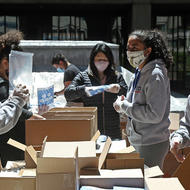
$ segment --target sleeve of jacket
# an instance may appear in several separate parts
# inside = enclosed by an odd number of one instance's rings
[[[0,84],[0,101],[3,102],[6,100],[7,100],[8,96],[8,87],[5,83],[1,83],[3,84]]]
[[[29,119],[31,116],[32,118],[33,113],[30,111],[24,108],[22,109],[22,113],[19,119],[19,120],[23,121]]]
[[[162,119],[165,113],[165,111],[169,96],[166,81],[163,75],[159,74],[152,74],[150,78],[148,80],[147,85],[144,90],[145,90],[146,98],[146,104],[130,103],[126,100],[124,100],[124,102],[121,107],[122,107],[123,112],[127,114],[130,117],[137,121],[144,123],[159,123]]]
[[[3,103],[0,103],[0,134],[3,134],[7,132],[14,127],[18,120],[22,112],[22,107],[24,106],[25,102],[23,100],[18,97],[11,97],[13,98],[9,99]]]
[[[171,134],[170,138],[173,139],[171,138],[178,137],[180,140],[181,138],[182,147],[185,147],[190,146],[190,94],[188,97],[188,100],[185,113],[184,117],[180,120],[180,125],[179,129]]]
[[[85,90],[85,88],[83,76],[82,72],[81,72],[79,73],[78,73],[76,77],[75,77],[70,85],[65,89],[64,94],[67,101],[72,101],[76,99],[80,98],[85,95],[86,95]]]
[[[124,95],[125,96],[127,92],[128,88],[128,87],[121,73],[119,76],[119,84],[121,88],[119,92],[119,95]]]

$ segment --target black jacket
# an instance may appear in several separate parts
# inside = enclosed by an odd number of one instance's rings
[[[83,103],[84,103],[84,106],[88,107],[93,106],[98,108],[98,129],[100,130],[101,134],[104,134],[109,136],[113,139],[121,139],[120,120],[119,115],[115,110],[113,107],[113,104],[117,98],[118,95],[126,95],[127,90],[127,86],[121,74],[111,74],[108,76],[105,84],[119,84],[121,88],[118,94],[117,94],[106,92],[90,97],[87,96],[85,92],[85,87],[88,86],[88,87],[93,86],[97,86],[101,85],[100,80],[92,74],[87,70],[83,72],[81,72],[76,76],[72,82],[65,90],[65,97],[70,101],[75,100],[73,99],[81,98]]]
[[[19,160],[24,159],[24,155],[23,151],[19,151],[19,150],[7,144],[8,139],[11,138],[25,144],[25,120],[30,118],[33,114],[33,113],[27,110],[25,105],[25,108],[23,108],[22,113],[15,127],[8,132],[4,134],[0,135],[0,156],[3,167],[4,165],[5,167],[6,161],[11,160]],[[0,101],[3,102],[9,97],[9,81],[4,79],[1,76],[0,79]]]

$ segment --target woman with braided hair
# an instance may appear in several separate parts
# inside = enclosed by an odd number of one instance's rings
[[[123,96],[119,97],[113,105],[116,111],[124,113],[128,116],[128,120],[126,128],[128,137],[130,142],[140,154],[141,157],[144,158],[145,164],[150,167],[158,165],[162,168],[164,159],[169,149],[169,132],[168,128],[170,123],[169,117],[170,105],[170,82],[167,73],[167,69],[173,62],[172,57],[167,47],[162,34],[158,31],[138,31],[140,30],[132,32],[129,36],[127,46],[127,54],[128,60],[132,66],[136,68],[136,72],[132,78],[129,87],[128,92],[126,97]]]

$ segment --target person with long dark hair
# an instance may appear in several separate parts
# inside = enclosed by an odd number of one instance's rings
[[[126,97],[123,96],[119,97],[113,105],[116,111],[124,113],[128,116],[128,119],[126,129],[129,140],[136,150],[144,160],[146,165],[150,167],[158,165],[162,169],[164,159],[169,149],[169,129],[170,122],[169,118],[170,106],[170,82],[167,73],[167,69],[173,62],[172,57],[167,47],[163,36],[160,32],[155,30],[149,31],[138,30],[133,32],[129,36],[127,46],[127,55],[129,63],[136,68],[134,76],[132,77]]]
[[[80,73],[76,76],[72,82],[65,90],[65,96],[67,100],[72,101],[80,97],[85,106],[94,106],[98,108],[98,128],[102,134],[109,136],[113,139],[121,139],[120,122],[119,114],[115,111],[112,105],[117,98],[117,96],[126,93],[127,89],[127,86],[121,74],[116,71],[115,67],[114,58],[111,50],[109,46],[104,43],[99,43],[94,46],[91,52],[90,58],[90,62],[86,71]],[[103,85],[110,85],[110,87],[105,91],[101,93],[89,97],[86,92],[96,86],[100,86]]]

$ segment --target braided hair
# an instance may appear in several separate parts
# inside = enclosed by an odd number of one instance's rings
[[[173,57],[166,44],[164,36],[160,31],[156,30],[137,30],[133,32],[128,36],[136,36],[145,46],[147,48],[151,47],[152,50],[148,58],[147,62],[151,61],[155,59],[162,59],[165,63],[167,69],[169,69],[171,63],[172,65],[173,63]]]

